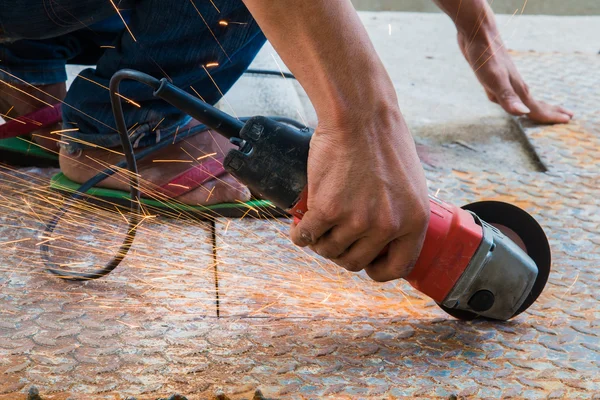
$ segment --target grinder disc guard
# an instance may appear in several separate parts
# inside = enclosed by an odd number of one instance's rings
[[[533,217],[523,210],[513,205],[497,201],[482,201],[462,206],[463,209],[473,212],[484,221],[495,226],[502,232],[504,226],[513,232],[503,232],[510,238],[516,234],[525,247],[525,251],[535,263],[538,269],[538,274],[531,291],[522,305],[512,317],[515,317],[530,307],[537,299],[545,287],[551,268],[551,253],[548,240],[542,228]],[[463,320],[471,320],[481,316],[471,312],[450,308],[440,305],[442,309],[454,317]]]

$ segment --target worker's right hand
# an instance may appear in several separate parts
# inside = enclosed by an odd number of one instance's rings
[[[365,105],[368,101],[358,105],[360,109],[346,116],[329,120],[321,118],[311,141],[308,164],[308,210],[301,221],[290,229],[292,241],[299,246],[308,246],[320,255],[351,271],[365,270],[372,279],[382,282],[405,277],[409,274],[420,252],[428,224],[429,212],[428,192],[423,170],[416,152],[415,145],[398,107],[394,92],[391,102],[379,103],[370,110]],[[390,249],[383,255],[379,255],[388,244]]]

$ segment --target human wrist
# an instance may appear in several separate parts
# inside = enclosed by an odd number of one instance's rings
[[[398,99],[392,82],[385,70],[378,72],[370,70],[351,78],[353,82],[349,86],[343,83],[330,82],[315,100],[311,99],[314,104],[320,128],[350,126],[359,126],[374,118],[381,116],[401,115],[398,104]]]
[[[329,137],[333,140],[339,143],[345,142],[359,144],[358,147],[368,143],[385,143],[389,138],[390,134],[412,140],[412,137],[397,103],[393,104],[386,100],[370,104],[368,109],[358,107],[355,109],[346,109],[343,113],[329,114],[319,120],[317,131],[320,135]]]
[[[467,12],[459,13],[454,20],[458,35],[472,41],[485,42],[492,43],[495,39],[499,37],[499,33],[493,11],[486,0],[474,0]]]
[[[397,103],[391,97],[381,96],[368,101],[361,101],[354,104],[347,104],[331,106],[319,113],[319,127],[322,132],[339,133],[343,135],[359,135],[371,131],[365,127],[375,124],[380,125],[402,121],[403,118]]]

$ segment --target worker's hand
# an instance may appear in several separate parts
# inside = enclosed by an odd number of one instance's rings
[[[498,104],[507,112],[516,116],[526,115],[531,120],[541,123],[568,123],[573,116],[572,112],[560,106],[551,105],[542,101],[536,100],[530,93],[527,85],[519,73],[498,34],[484,32],[473,39],[459,32],[458,36],[459,46],[465,57],[473,69],[478,79],[483,86],[489,99],[493,102]]]
[[[364,269],[371,278],[377,281],[385,281],[405,277],[411,270],[419,254],[428,224],[429,212],[428,194],[424,173],[415,149],[415,145],[396,103],[374,112],[359,112],[335,123],[321,120],[311,142],[308,164],[308,210],[300,223],[291,229],[291,237],[294,243],[300,246],[308,246],[317,253],[352,271],[357,272]],[[377,257],[388,244],[390,249],[385,255]]]
[[[421,248],[429,215],[426,183],[413,141],[400,113],[393,84],[376,52],[365,28],[350,1],[313,0],[307,1],[243,0],[269,40],[305,90],[317,114],[319,125],[311,141],[308,163],[308,209],[302,221],[291,229],[292,241],[301,246],[309,246],[318,253],[353,271],[365,269],[372,279],[384,281],[406,276],[417,258]],[[389,243],[389,252],[378,259],[378,254]]]

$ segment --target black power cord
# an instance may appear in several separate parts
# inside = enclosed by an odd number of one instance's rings
[[[296,79],[294,75],[290,73],[281,71],[270,70],[260,69],[249,69],[244,73],[251,74],[264,75],[281,77],[286,78],[292,79]]]
[[[75,272],[62,270],[58,265],[50,260],[48,244],[41,245],[41,254],[47,271],[61,278],[78,281],[96,279],[106,275],[116,268],[126,256],[133,243],[138,225],[140,221],[140,194],[136,159],[131,142],[129,139],[121,101],[118,95],[120,82],[126,79],[132,79],[150,86],[156,90],[160,84],[159,80],[136,71],[128,70],[120,70],[111,79],[109,85],[112,108],[117,128],[126,159],[125,163],[130,173],[130,206],[131,214],[127,233],[122,244],[114,257],[102,268],[89,273]],[[100,182],[116,172],[116,168],[109,168],[86,182],[73,194],[54,216],[51,221],[46,227],[45,234],[49,237],[66,211],[72,206],[75,201],[83,197],[86,192]]]
[[[128,135],[119,89],[120,83],[127,79],[136,81],[151,87],[156,92],[161,85],[161,81],[151,76],[135,70],[123,69],[114,74],[110,81],[109,87],[112,109],[125,156],[125,160],[99,173],[79,187],[64,203],[46,226],[44,233],[46,237],[51,237],[62,217],[75,202],[85,196],[86,192],[102,181],[125,167],[130,171],[130,209],[131,215],[128,221],[128,228],[125,238],[115,256],[103,267],[88,273],[68,271],[63,269],[50,259],[49,245],[45,243],[40,246],[41,257],[48,272],[63,279],[75,281],[81,281],[97,279],[107,275],[115,269],[124,259],[132,246],[140,220],[141,198],[137,168],[137,162],[151,154],[171,144],[171,141],[166,140],[145,149],[135,154],[134,150]],[[246,72],[252,74],[260,74],[295,79],[292,74],[266,70],[247,70]],[[176,142],[179,142],[199,132],[207,129],[207,125],[199,125],[178,136]],[[283,117],[271,117],[272,119],[303,129],[304,125],[292,119]],[[249,118],[241,118],[239,121],[243,122]],[[206,108],[212,108],[208,104]]]

